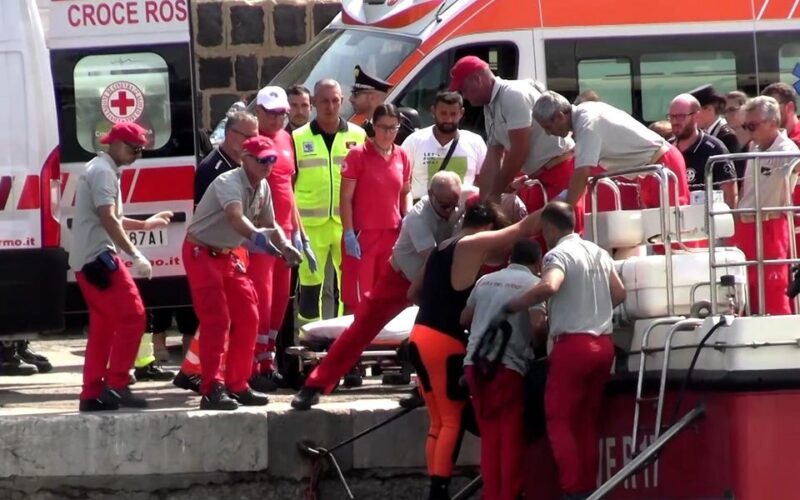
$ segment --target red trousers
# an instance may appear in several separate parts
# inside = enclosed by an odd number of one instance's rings
[[[121,389],[127,387],[129,382],[129,371],[133,365],[145,327],[146,320],[144,307],[138,289],[120,257],[114,256],[118,269],[110,274],[111,286],[103,291],[87,282],[82,272],[76,272],[76,280],[89,309],[89,325],[83,373],[83,387],[79,399],[93,399],[99,397],[105,385],[113,389]]]
[[[590,491],[596,488],[599,463],[598,440],[599,417],[604,387],[609,378],[614,356],[614,347],[609,335],[596,336],[587,334],[562,334],[556,338],[549,359],[549,368],[545,391],[545,413],[548,435],[559,472],[559,482],[564,493],[572,494]]]
[[[406,297],[410,284],[403,274],[396,271],[387,259],[382,265],[375,285],[355,311],[353,322],[336,340],[328,351],[327,355],[306,380],[305,386],[319,389],[327,393],[331,392],[340,378],[348,372],[358,361],[364,350],[369,344],[391,320],[411,304]]]
[[[774,315],[787,315],[792,314],[790,301],[786,293],[789,277],[789,265],[779,265],[764,265],[765,314]],[[786,259],[789,255],[789,238],[788,223],[784,217],[765,221],[762,226],[763,238],[763,259]],[[748,223],[738,222],[735,225],[735,234],[733,240],[738,248],[743,251],[747,260],[756,260],[756,226],[755,222]],[[748,274],[748,291],[752,314],[758,314],[759,310],[758,293],[758,268],[750,265],[747,270]]]
[[[254,375],[269,373],[275,370],[275,354],[277,334],[283,323],[287,308],[290,294],[291,268],[281,259],[270,255],[258,254],[251,254],[247,273],[253,284],[258,300],[258,308],[259,318],[255,349]]]
[[[465,372],[481,437],[481,450],[480,465],[483,481],[482,500],[517,500],[522,490],[523,484],[524,458],[525,447],[524,438],[524,381],[522,375],[505,367],[500,367],[493,380],[486,382],[478,379],[472,366],[465,366]]]
[[[215,384],[223,382],[220,366],[225,355],[225,338],[229,339],[227,353],[224,381],[229,391],[238,392],[245,390],[252,371],[253,357],[258,324],[257,296],[252,284],[246,273],[243,261],[235,253],[214,255],[207,249],[185,240],[183,247],[183,258],[195,310],[199,320],[202,337],[199,348],[202,379],[200,394],[208,394]]]
[[[395,229],[375,230],[362,230],[357,232],[357,237],[362,253],[360,260],[347,255],[342,241],[342,302],[347,312],[351,313],[355,311],[367,292],[372,289],[383,264],[390,259],[393,247],[399,235],[399,228]]]
[[[689,193],[685,162],[683,155],[676,147],[670,145],[669,149],[658,161],[674,173],[678,181],[678,187],[679,205],[687,205],[689,202]],[[642,208],[658,208],[660,205],[660,185],[657,179],[652,176],[648,176],[639,179],[639,191]],[[675,206],[674,183],[671,179],[668,188],[670,206]]]

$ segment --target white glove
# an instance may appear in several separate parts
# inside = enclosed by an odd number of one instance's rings
[[[147,278],[148,280],[152,278],[152,266],[150,262],[145,257],[141,252],[135,249],[132,255],[133,261],[133,269],[135,274],[140,277]]]

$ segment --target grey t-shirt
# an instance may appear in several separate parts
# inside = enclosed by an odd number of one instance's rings
[[[72,238],[73,242],[69,257],[69,265],[76,272],[81,270],[85,264],[92,262],[104,251],[109,250],[116,252],[116,246],[101,223],[98,210],[101,206],[115,205],[115,211],[118,218],[122,218],[122,204],[119,181],[120,169],[107,153],[102,152],[87,164],[85,172],[79,178],[75,199],[75,207],[72,226]]]
[[[487,145],[502,145],[508,152],[510,145],[509,131],[533,126],[530,150],[521,170],[527,174],[534,174],[550,160],[571,150],[575,147],[575,143],[570,137],[564,138],[548,135],[533,118],[532,113],[533,105],[541,94],[533,80],[504,80],[496,77],[490,103],[484,106],[485,125],[487,132]]]
[[[612,333],[612,316],[613,308],[610,289],[610,275],[613,269],[613,261],[607,251],[587,240],[581,239],[579,235],[573,233],[560,239],[556,246],[546,254],[543,260],[543,273],[552,268],[560,269],[564,273],[565,278],[559,290],[548,302],[548,317],[551,337],[563,334],[581,333],[599,335]]]
[[[409,281],[413,281],[425,263],[420,253],[433,248],[446,239],[451,237],[455,226],[459,218],[459,211],[455,211],[449,220],[443,219],[437,215],[430,203],[428,196],[424,196],[421,200],[417,202],[403,219],[401,231],[393,250],[392,257],[395,264]]]
[[[464,363],[465,366],[473,364],[472,359],[479,342],[485,333],[491,321],[509,301],[521,295],[538,283],[540,279],[533,274],[527,267],[512,263],[505,269],[485,275],[478,280],[467,301],[467,306],[475,308],[468,338],[467,352]],[[511,316],[508,320],[512,328],[510,339],[502,359],[502,365],[523,375],[526,373],[529,361],[533,359],[532,338],[532,327],[528,310]],[[501,347],[501,338],[497,337],[490,355],[494,358]],[[545,312],[544,303],[531,307]]]
[[[228,249],[240,246],[245,240],[228,222],[224,210],[229,204],[237,202],[242,204],[244,215],[257,226],[267,228],[274,228],[274,213],[270,191],[266,180],[261,180],[257,188],[253,188],[244,169],[240,167],[217,176],[211,184],[196,207],[193,219],[187,230],[188,234],[201,243],[215,248]]]

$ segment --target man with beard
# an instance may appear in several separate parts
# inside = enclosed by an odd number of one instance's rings
[[[686,165],[687,182],[690,191],[705,190],[705,169],[708,158],[715,155],[728,154],[728,150],[722,142],[699,128],[697,121],[697,114],[701,107],[699,101],[690,94],[681,94],[674,98],[670,105],[668,115],[674,136],[670,141],[683,155]],[[736,172],[732,163],[715,163],[713,169],[713,184],[715,189],[722,190],[726,204],[731,208],[735,208],[737,200],[737,194]]]
[[[455,172],[462,181],[463,185],[473,185],[480,172],[481,167],[485,159],[487,148],[485,143],[479,135],[466,130],[459,130],[458,125],[464,114],[463,98],[456,92],[442,91],[437,94],[432,109],[434,125],[419,130],[408,136],[402,146],[412,163],[412,196],[415,201],[427,194],[430,180],[436,172],[444,170]]]

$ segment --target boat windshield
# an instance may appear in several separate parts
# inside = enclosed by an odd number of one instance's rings
[[[349,118],[353,113],[349,100],[350,89],[354,80],[354,66],[359,65],[367,73],[378,78],[385,79],[406,59],[419,44],[418,40],[410,37],[356,29],[324,29],[303,53],[296,57],[272,80],[271,84],[286,88],[294,84],[302,84],[313,91],[313,85],[319,80],[325,78],[333,78],[341,84],[344,98],[342,106],[342,117]]]

